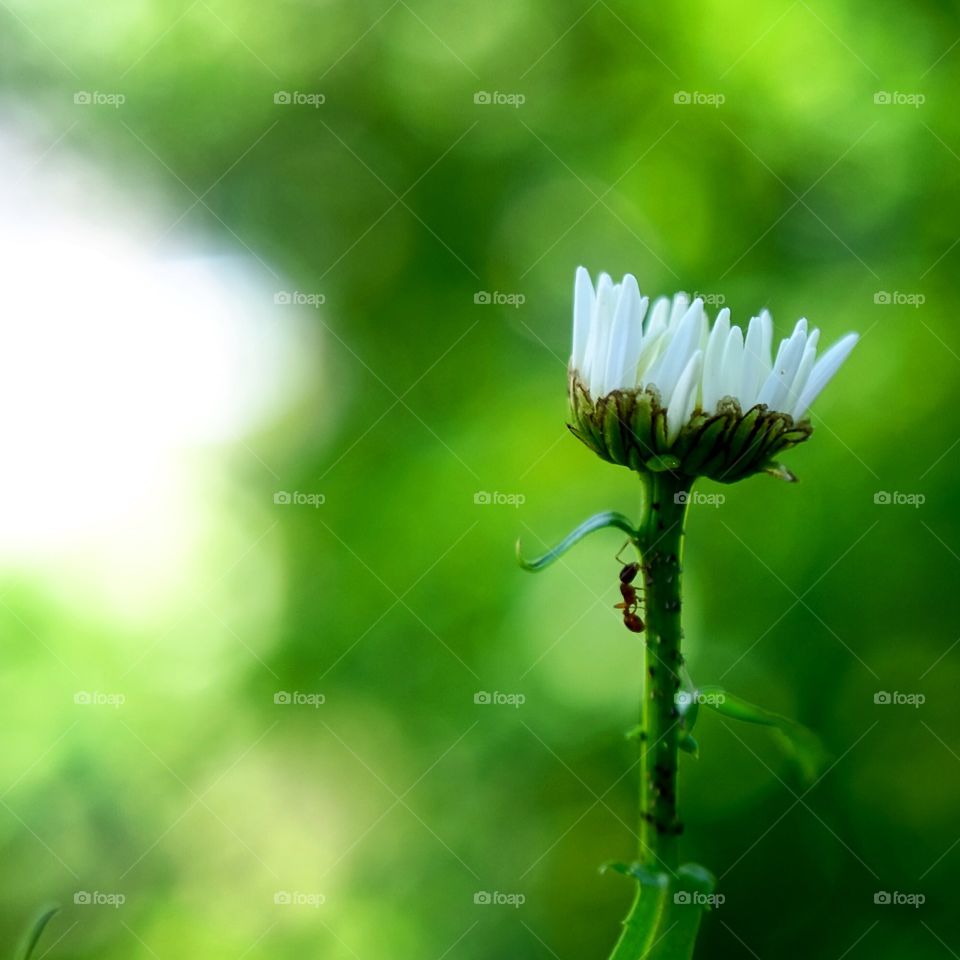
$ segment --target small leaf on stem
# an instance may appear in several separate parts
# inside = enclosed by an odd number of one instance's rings
[[[59,906],[53,905],[44,909],[42,913],[36,919],[27,936],[24,940],[17,956],[17,960],[27,960],[31,957],[39,939],[48,923],[59,910]]]
[[[816,733],[796,721],[758,706],[729,693],[719,686],[704,686],[698,691],[697,698],[702,705],[709,707],[725,717],[749,723],[771,727],[784,750],[796,763],[805,782],[812,784],[829,755]]]
[[[632,541],[636,539],[637,532],[627,517],[615,511],[607,511],[595,515],[582,523],[550,551],[537,559],[529,561],[523,559],[519,539],[516,545],[517,559],[520,566],[525,570],[532,572],[538,572],[553,563],[583,538],[594,531],[608,527],[614,527],[626,533]]]

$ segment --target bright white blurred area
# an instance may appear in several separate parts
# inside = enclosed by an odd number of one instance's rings
[[[273,304],[278,281],[252,256],[209,254],[210,243],[180,250],[173,244],[185,229],[169,230],[182,212],[113,186],[110,176],[59,143],[0,120],[0,450],[0,565],[52,579],[73,578],[78,585],[140,605],[189,578],[192,554],[215,516],[210,505],[230,482],[228,458],[243,455],[253,472],[273,470],[244,440],[288,412],[317,378],[296,309]]]

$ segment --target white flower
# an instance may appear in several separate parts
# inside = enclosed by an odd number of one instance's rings
[[[805,318],[798,321],[791,336],[781,342],[774,358],[772,354],[772,319],[766,310],[751,319],[746,332],[730,323],[729,309],[721,310],[711,328],[700,298],[691,303],[685,293],[651,302],[641,295],[636,279],[628,273],[619,285],[603,272],[595,290],[589,274],[582,266],[576,272],[571,376],[577,378],[594,402],[616,391],[655,389],[666,414],[666,441],[672,445],[695,414],[717,414],[734,399],[743,414],[760,404],[771,414],[790,416],[795,424],[803,420],[810,406],[844,362],[859,337],[848,333],[817,359],[818,329],[808,330]]]

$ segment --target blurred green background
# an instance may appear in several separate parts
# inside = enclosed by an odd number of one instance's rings
[[[641,648],[615,617],[618,534],[600,533],[536,578],[516,568],[513,541],[536,553],[596,510],[637,511],[638,485],[628,472],[602,464],[564,430],[573,268],[635,273],[645,293],[699,292],[743,322],[767,305],[781,334],[804,314],[831,340],[857,329],[863,341],[814,410],[815,438],[787,458],[802,482],[792,488],[761,477],[724,489],[724,504],[692,508],[687,549],[686,649],[692,675],[803,721],[821,734],[833,756],[825,777],[807,793],[766,733],[706,714],[699,723],[700,759],[683,758],[684,854],[716,872],[726,902],[705,919],[698,957],[945,958],[960,951],[954,879],[960,866],[960,739],[955,715],[960,631],[957,391],[960,350],[951,283],[958,265],[960,16],[951,3],[696,2],[673,9],[608,0],[301,2],[98,0],[90,4],[9,0],[0,7],[4,426],[0,704],[1,927],[6,949],[45,900],[65,904],[40,947],[51,958],[203,957],[603,958],[631,896],[630,884],[597,868],[634,851],[635,749],[622,738],[639,710]],[[874,904],[879,891],[925,895],[922,907]],[[923,706],[874,703],[877,692],[923,694]],[[184,260],[203,264],[197,292],[176,273]],[[522,696],[522,705],[475,703],[478,692]],[[922,505],[875,502],[881,492],[923,496]],[[474,902],[495,891],[523,905]]]

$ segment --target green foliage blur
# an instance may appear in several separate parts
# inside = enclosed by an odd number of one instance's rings
[[[808,790],[765,730],[702,711],[699,759],[681,758],[685,855],[716,873],[725,902],[705,918],[698,958],[944,958],[960,951],[954,878],[959,867],[960,735],[955,717],[960,648],[957,380],[960,348],[951,285],[958,262],[960,13],[949,3],[698,2],[675,8],[610,0],[303,2],[100,0],[85,4],[12,0],[2,5],[4,132],[33,123],[40,170],[68,150],[101,172],[129,202],[162,211],[156,256],[195,242],[247,258],[249,278],[266,292],[266,341],[299,317],[316,375],[305,396],[244,438],[197,454],[219,480],[188,491],[202,520],[187,566],[171,588],[135,513],[116,534],[133,597],[125,607],[84,591],[78,568],[5,566],[0,591],[0,842],[2,849],[0,936],[9,953],[44,902],[62,902],[36,957],[377,958],[606,957],[632,894],[629,882],[598,867],[634,855],[636,748],[624,738],[640,709],[640,645],[616,618],[618,532],[598,532],[545,573],[525,575],[514,562],[514,540],[535,555],[597,510],[637,513],[638,485],[629,472],[601,463],[565,431],[565,378],[574,267],[636,274],[645,293],[699,292],[743,322],[767,305],[781,335],[805,314],[829,342],[854,329],[863,340],[814,410],[814,437],[786,458],[801,482],[791,487],[768,478],[699,487],[726,500],[691,508],[685,565],[687,663],[696,684],[715,684],[815,729],[831,753],[823,777]],[[323,294],[319,308],[272,305],[276,289]],[[74,104],[77,90],[123,93],[122,107]],[[77,705],[77,690],[123,694],[122,706]],[[323,494],[322,506],[273,503],[277,490]],[[923,906],[874,903],[880,892],[925,895]],[[323,94],[323,104],[274,102],[279,92]],[[874,702],[881,693],[924,696],[923,705]],[[513,897],[512,904],[478,903],[481,892]]]

